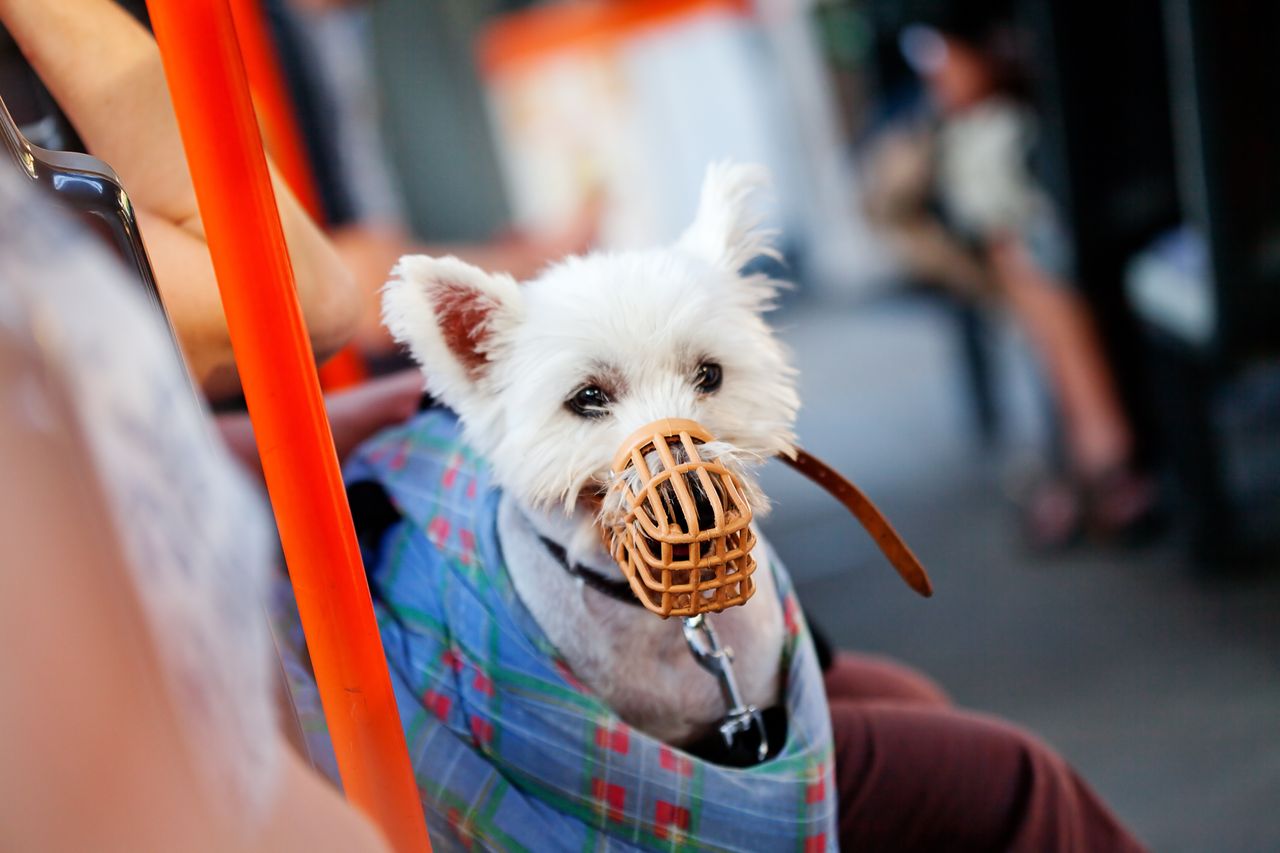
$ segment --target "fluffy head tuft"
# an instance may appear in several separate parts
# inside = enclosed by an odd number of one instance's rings
[[[773,230],[761,228],[762,216],[752,206],[752,196],[769,185],[768,171],[756,164],[739,164],[722,161],[709,166],[704,178],[696,218],[677,241],[680,248],[732,273],[739,273],[750,262],[761,256],[780,258],[771,241],[777,236]]]

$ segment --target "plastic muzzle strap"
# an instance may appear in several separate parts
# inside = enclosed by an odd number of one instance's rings
[[[745,603],[756,590],[751,577],[756,565],[751,553],[757,539],[749,526],[753,515],[738,477],[721,462],[699,453],[699,448],[712,440],[710,433],[695,421],[665,418],[642,427],[625,442],[612,464],[615,480],[611,487],[625,510],[619,519],[604,532],[605,544],[622,569],[635,594],[646,608],[664,617],[689,617]]]

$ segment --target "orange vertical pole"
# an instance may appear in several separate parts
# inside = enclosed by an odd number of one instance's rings
[[[408,755],[307,336],[227,0],[147,0],[183,140],[269,492],[346,795],[378,824],[399,853],[418,853],[431,848]]]
[[[310,159],[304,144],[290,96],[260,0],[230,0],[233,18],[253,100],[267,146],[286,183],[313,220],[323,225],[327,224]],[[363,359],[354,346],[348,346],[326,361],[320,368],[321,384],[328,391],[356,385],[368,376]]]
[[[323,225],[326,219],[315,183],[314,173],[299,130],[290,95],[277,59],[269,28],[259,0],[229,0],[238,40],[253,101],[266,143],[267,148],[286,183],[313,220]]]

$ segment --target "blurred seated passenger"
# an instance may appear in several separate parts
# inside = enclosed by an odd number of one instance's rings
[[[903,32],[902,51],[923,81],[936,118],[885,132],[875,145],[868,168],[868,208],[871,218],[884,229],[910,273],[921,281],[943,286],[967,298],[999,304],[1008,311],[1038,355],[1063,424],[1066,472],[1037,486],[1029,497],[1025,522],[1032,543],[1046,547],[1065,544],[1087,530],[1105,540],[1132,531],[1151,517],[1156,497],[1152,483],[1133,469],[1134,438],[1088,306],[1072,286],[1067,244],[1059,230],[1052,201],[1033,178],[1028,162],[1035,135],[1035,118],[1022,98],[1011,35],[998,20],[968,4],[952,3],[933,26],[914,25]]]
[[[155,41],[121,6],[111,0],[69,0],[64,5],[0,1],[0,22],[8,29],[92,153],[113,165],[131,196],[168,313],[194,379],[212,400],[233,395],[239,387],[217,286]],[[334,248],[303,210],[273,169],[272,176],[304,315],[319,360],[336,350],[356,332],[361,307],[358,295]],[[407,418],[415,411],[423,393],[420,374],[415,370],[386,377],[359,389],[330,395],[326,401],[339,458],[377,430]],[[231,449],[252,472],[261,473],[249,417],[241,413],[220,415],[217,426]]]
[[[7,683],[0,693],[0,845],[5,851],[387,851],[380,834],[289,746],[276,706],[279,685],[263,600],[275,557],[270,519],[262,502],[216,442],[158,314],[107,253],[57,218],[23,187],[13,168],[0,169],[0,440],[0,659]]]
[[[192,374],[211,397],[227,396],[239,389],[230,341],[197,204],[157,47],[148,32],[112,0],[59,0],[55,3],[26,0],[0,0],[0,19],[71,122],[89,151],[115,168],[130,195],[155,270],[157,281]],[[301,307],[318,359],[340,349],[356,331],[362,298],[337,253],[273,169],[272,176],[281,219],[296,278]]]

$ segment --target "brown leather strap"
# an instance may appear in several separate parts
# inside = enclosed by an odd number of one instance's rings
[[[932,585],[927,573],[917,558],[881,512],[858,487],[824,462],[801,449],[797,448],[795,458],[781,455],[782,460],[819,485],[846,507],[863,526],[905,582],[923,597],[932,596]]]

